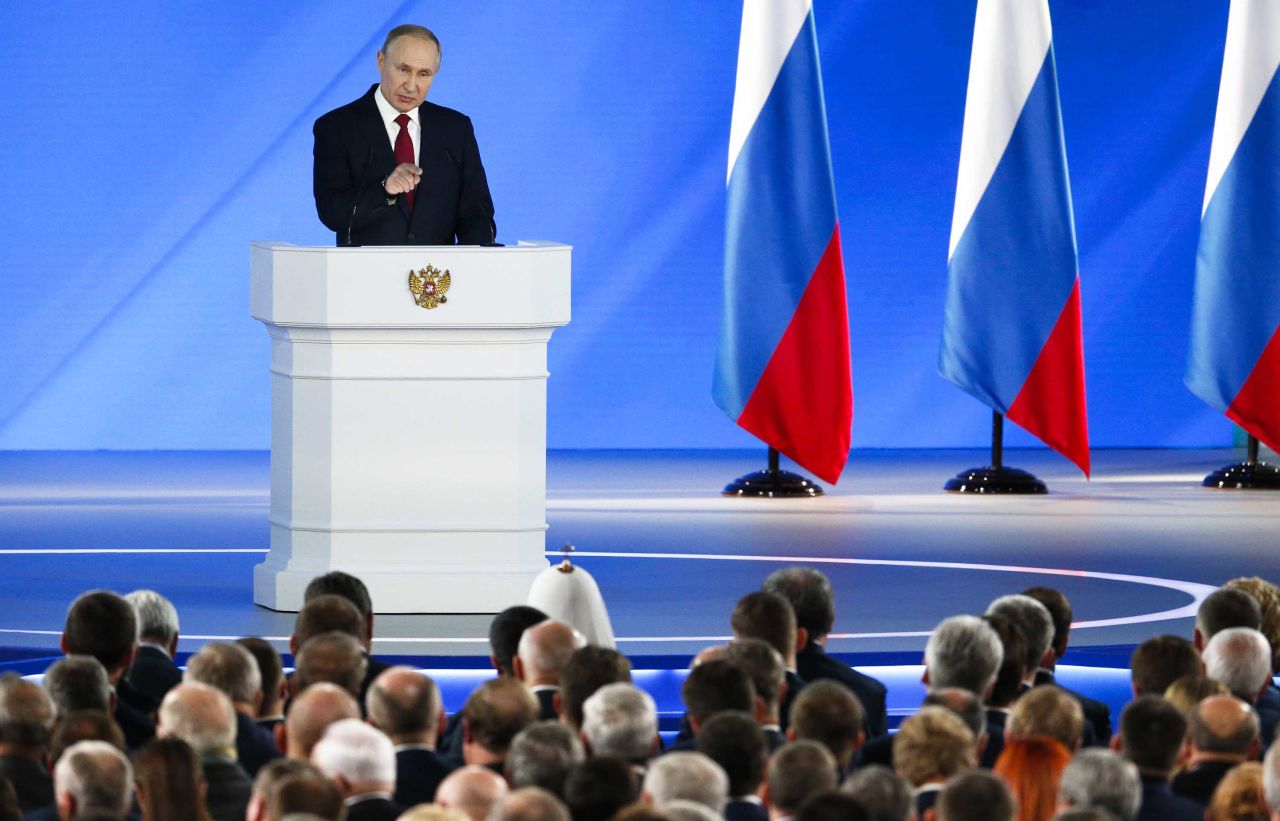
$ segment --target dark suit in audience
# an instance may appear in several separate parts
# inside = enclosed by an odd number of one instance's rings
[[[943,784],[931,784],[920,788],[916,792],[913,800],[916,810],[916,814],[917,818],[924,818],[926,811],[934,808],[942,788]]]
[[[824,679],[835,679],[853,691],[863,706],[866,716],[865,728],[869,738],[885,735],[887,731],[886,688],[881,682],[857,671],[840,661],[827,655],[823,646],[811,641],[797,654],[797,672],[804,683]]]
[[[542,685],[531,691],[539,703],[539,720],[558,720],[558,715],[555,709],[554,700],[556,695],[559,691],[558,687],[547,685]]]
[[[789,725],[789,717],[791,706],[799,692],[805,686],[806,680],[795,671],[786,670],[784,678],[787,686],[787,691],[779,706],[780,729],[785,733]]]
[[[365,701],[368,690],[373,681],[385,670],[389,669],[390,665],[373,657],[366,652],[365,656],[367,664],[365,677],[362,682],[358,699],[358,703],[363,715],[365,708]]]
[[[395,821],[403,811],[402,807],[383,796],[378,794],[369,794],[349,799],[346,817],[347,821]]]
[[[725,821],[768,821],[768,812],[759,800],[751,800],[747,798],[731,798],[725,805],[723,813]]]
[[[276,746],[273,735],[251,718],[237,711],[236,718],[237,725],[236,742],[238,762],[251,777],[255,776],[260,768],[267,763],[282,756]]]
[[[213,821],[243,821],[252,790],[252,781],[244,769],[237,763],[224,758],[208,757],[202,760],[202,767],[207,785],[206,804],[210,816]]]
[[[405,807],[411,807],[424,803],[430,803],[434,801],[436,791],[441,781],[455,769],[433,750],[419,746],[407,746],[396,750],[396,788],[394,799],[396,803]]]
[[[8,779],[14,787],[19,807],[24,812],[54,804],[53,782],[50,775],[43,765],[30,758],[15,756],[0,757],[0,775]]]
[[[1214,790],[1223,777],[1239,762],[1231,761],[1203,761],[1187,770],[1175,775],[1170,784],[1173,793],[1199,803],[1202,807],[1207,806],[1211,799]]]
[[[765,736],[767,753],[771,754],[788,742],[785,735],[777,725],[773,726],[767,726],[762,728]]]
[[[139,749],[155,737],[155,725],[152,717],[159,705],[132,686],[126,678],[121,678],[116,689],[116,705],[113,717],[124,734],[127,747],[131,750]]]
[[[133,688],[158,704],[168,691],[182,682],[183,673],[165,651],[158,647],[147,644],[141,644],[126,678]]]
[[[1142,796],[1140,808],[1135,821],[1202,821],[1205,810],[1203,806],[1189,799],[1174,794],[1167,783],[1160,777],[1142,777]]]
[[[1081,706],[1086,726],[1081,746],[1105,746],[1109,742],[1112,733],[1109,707],[1105,703],[1091,698],[1058,684],[1054,672],[1042,668],[1036,672],[1035,686],[1054,683],[1075,699]]]

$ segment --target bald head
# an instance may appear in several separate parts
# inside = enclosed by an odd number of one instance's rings
[[[191,746],[199,756],[227,753],[234,750],[236,731],[235,711],[229,698],[221,691],[211,686],[197,682],[187,682],[170,690],[166,695],[160,707],[157,735],[162,738],[179,738]]]
[[[521,636],[514,664],[517,677],[527,686],[546,685],[559,685],[561,673],[574,651],[583,644],[568,625],[560,622],[548,620],[527,628]]]
[[[1192,708],[1188,715],[1188,730],[1194,754],[1206,753],[1244,758],[1258,752],[1260,726],[1257,715],[1247,703],[1233,696],[1221,695],[1208,697]]]
[[[288,757],[309,761],[312,750],[330,725],[344,719],[358,719],[361,713],[354,698],[345,690],[331,683],[319,683],[310,687],[294,700],[284,725],[285,744],[281,745]]]
[[[554,795],[546,790],[536,787],[527,787],[510,792],[498,805],[490,817],[494,821],[570,821],[570,813],[564,803]]]
[[[435,803],[448,808],[456,809],[466,814],[471,821],[485,821],[493,807],[507,794],[508,788],[505,781],[493,771],[483,766],[469,765],[454,771],[441,782],[435,797]]]
[[[384,732],[397,744],[422,744],[434,749],[441,713],[441,700],[439,691],[432,679],[409,667],[399,666],[387,669],[373,681],[366,696],[366,711],[371,724]]]

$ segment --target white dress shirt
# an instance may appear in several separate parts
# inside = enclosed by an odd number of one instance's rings
[[[394,121],[401,113],[392,106],[379,88],[375,93],[375,100],[387,131],[391,147],[394,153],[395,142],[400,130],[400,125]],[[405,127],[408,131],[412,142],[415,165],[420,155],[420,136],[419,109],[415,108],[406,113],[410,119]]]

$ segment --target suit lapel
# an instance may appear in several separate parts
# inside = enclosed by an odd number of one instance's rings
[[[444,143],[442,142],[439,129],[435,127],[429,104],[425,103],[419,108],[419,116],[420,132],[418,165],[424,170],[418,186],[415,190],[415,202],[422,202],[422,197],[429,196],[430,180],[433,166],[439,162],[444,152]]]
[[[397,164],[387,131],[374,97],[379,92],[376,83],[362,99],[363,113],[359,120],[359,128],[366,141],[373,149],[368,185],[376,185],[395,168]],[[400,212],[408,219],[409,215],[403,196],[398,203]]]

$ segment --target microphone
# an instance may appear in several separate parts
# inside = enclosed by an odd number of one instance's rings
[[[350,247],[353,245],[352,240],[352,236],[354,221],[358,207],[364,188],[367,183],[373,156],[374,148],[370,146],[367,153],[364,168],[359,186],[357,188],[347,227],[345,246]]]

